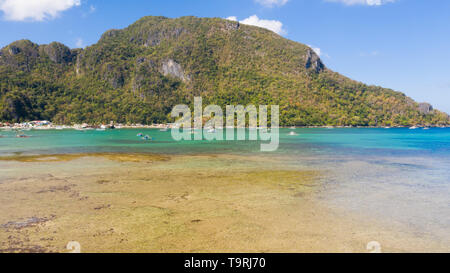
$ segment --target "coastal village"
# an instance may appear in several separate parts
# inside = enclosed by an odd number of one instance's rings
[[[84,130],[91,130],[95,129],[99,130],[114,129],[129,129],[138,128],[161,129],[165,129],[172,126],[171,124],[154,124],[150,125],[134,124],[128,125],[120,124],[116,124],[111,121],[110,124],[91,125],[86,123],[70,125],[56,125],[49,121],[45,120],[38,121],[33,121],[18,123],[0,122],[0,129],[21,130],[29,130],[33,129],[38,130],[61,130],[65,129]]]
[[[18,123],[0,122],[0,129],[7,130],[12,130],[25,131],[33,129],[36,130],[62,130],[66,129],[83,130],[95,130],[118,129],[169,129],[175,126],[174,124],[154,124],[150,125],[136,124],[117,124],[112,121],[108,124],[102,124],[94,125],[86,123],[70,125],[56,125],[49,121],[45,120],[39,120],[37,121],[33,121]],[[330,129],[335,128],[383,128],[387,129],[392,128],[401,128],[418,129],[420,128],[427,129],[431,127],[446,128],[450,126],[438,126],[418,125],[410,126],[395,126],[391,127],[369,126],[320,126],[288,127],[280,127],[283,128],[288,128],[292,129],[297,128],[326,128]]]

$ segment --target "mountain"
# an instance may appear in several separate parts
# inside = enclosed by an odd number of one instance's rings
[[[395,91],[354,81],[328,69],[312,49],[307,46],[284,38],[268,30],[218,18],[206,18],[186,17],[171,19],[163,17],[145,17],[126,28],[110,30],[103,34],[98,43],[84,49],[71,49],[60,43],[54,42],[48,45],[39,45],[27,40],[16,41],[0,50],[0,121],[21,121],[37,119],[45,119],[64,124],[85,122],[98,123],[113,121],[124,123],[141,123],[145,124],[170,122],[169,114],[174,105],[183,103],[192,105],[194,96],[202,96],[204,104],[217,104],[222,106],[230,104],[280,105],[281,125],[353,125],[404,126],[420,124],[437,125],[450,123],[448,115],[432,108],[430,104],[419,104],[403,94]]]

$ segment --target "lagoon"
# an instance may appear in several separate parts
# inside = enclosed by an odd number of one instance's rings
[[[85,132],[72,130],[28,131],[29,139],[16,138],[13,132],[0,132],[0,203],[5,210],[0,217],[0,237],[4,239],[0,249],[21,252],[32,250],[64,252],[64,242],[78,237],[85,249],[92,251],[130,251],[145,252],[184,251],[317,252],[328,251],[365,252],[365,242],[380,241],[386,251],[448,251],[450,247],[450,169],[450,128],[438,128],[410,130],[406,128],[363,128],[301,129],[280,129],[280,146],[276,152],[260,152],[260,141],[173,141],[170,133],[152,129],[129,129]],[[155,141],[144,141],[136,135],[141,132],[152,137]],[[18,240],[9,240],[10,236],[16,236]]]

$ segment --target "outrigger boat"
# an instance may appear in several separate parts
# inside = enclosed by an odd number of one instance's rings
[[[17,132],[19,133],[15,136],[18,138],[29,138],[30,136],[23,134],[25,133],[21,133]]]
[[[142,136],[142,140],[151,141],[153,141],[153,138],[147,135],[146,134],[143,138]]]
[[[25,135],[22,131],[22,130],[15,129],[17,130],[15,130],[16,132],[16,137],[19,138],[28,138],[31,136]]]

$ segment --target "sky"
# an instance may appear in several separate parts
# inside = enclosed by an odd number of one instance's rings
[[[369,84],[377,85],[403,92],[419,102],[429,102],[439,109],[450,114],[450,0],[163,0],[0,0],[0,48],[5,46],[16,40],[27,39],[40,44],[45,44],[54,41],[62,42],[70,47],[85,47],[95,43],[106,30],[114,28],[124,28],[144,16],[153,15],[174,18],[182,16],[215,17],[237,20],[243,23],[267,28],[286,38],[311,46],[321,57],[327,67],[353,79]]]

